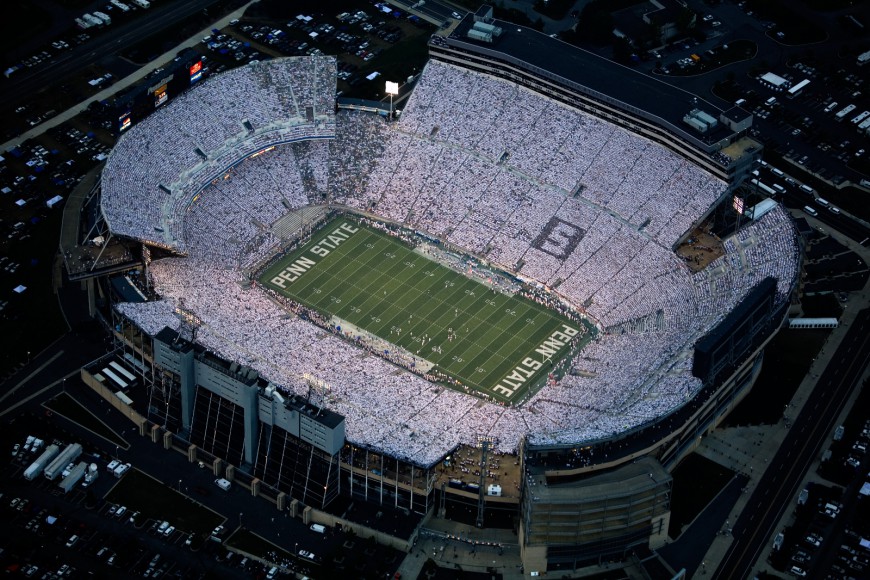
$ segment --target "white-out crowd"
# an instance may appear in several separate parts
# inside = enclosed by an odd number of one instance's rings
[[[537,444],[593,442],[654,421],[689,401],[703,385],[691,375],[693,343],[718,323],[763,277],[777,277],[780,301],[786,300],[797,277],[798,248],[790,218],[779,207],[725,241],[726,254],[702,271],[694,274],[670,248],[721,196],[727,185],[667,150],[617,127],[509,83],[430,60],[398,122],[389,124],[374,114],[340,112],[327,121],[333,138],[310,140],[318,131],[252,158],[249,140],[234,141],[244,115],[256,125],[303,108],[300,99],[325,108],[334,89],[334,63],[332,85],[315,73],[309,90],[296,83],[276,101],[275,88],[256,66],[215,77],[131,130],[115,149],[103,175],[103,204],[116,233],[154,241],[154,223],[175,223],[177,247],[188,255],[152,262],[149,274],[161,301],[119,305],[117,309],[150,334],[181,324],[172,311],[181,301],[202,320],[197,342],[223,357],[250,366],[286,390],[307,393],[304,375],[316,376],[330,386],[330,408],[345,416],[348,440],[420,464],[432,464],[460,443],[474,443],[479,434],[493,437],[501,451],[515,451],[522,436]],[[494,405],[431,383],[296,317],[291,317],[255,285],[244,284],[240,268],[264,255],[279,242],[269,228],[280,216],[309,204],[322,202],[367,211],[448,241],[510,271],[550,287],[593,318],[603,332],[570,363],[576,372],[537,392],[522,406]],[[233,142],[237,156],[221,178],[183,187],[198,194],[171,205],[156,184],[178,182],[183,173],[200,162],[191,145],[223,150],[221,158],[230,159],[233,148],[226,143]],[[191,124],[187,112],[206,101],[212,113]],[[266,108],[254,122],[250,108]],[[179,139],[157,140],[167,130]],[[652,317],[656,324],[631,324]]]

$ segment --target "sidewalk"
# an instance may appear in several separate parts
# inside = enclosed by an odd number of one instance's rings
[[[774,456],[788,432],[785,417],[775,425],[765,426],[735,427],[717,430],[705,437],[697,452],[701,455],[750,478],[745,493],[741,494],[728,517],[729,522],[736,522],[751,495],[752,489],[763,476],[770,458]],[[851,293],[840,320],[840,326],[833,330],[787,408],[785,415],[791,419],[800,414],[807,399],[815,387],[817,381],[860,310],[870,305],[870,280],[861,291]],[[715,570],[733,542],[731,534],[724,533],[717,536],[705,555],[708,570]],[[866,262],[870,262],[870,251],[848,238],[826,228],[820,222],[808,217],[808,222],[816,229],[821,229],[856,253]],[[771,549],[772,538],[768,539],[753,569],[753,576],[766,568],[767,557]],[[821,459],[817,455],[800,485],[800,490],[810,481],[822,481],[816,472]],[[792,510],[786,509],[773,530],[781,530],[792,519]],[[858,393],[856,389],[846,403],[837,424],[850,412]],[[693,578],[705,578],[701,570],[697,570]],[[864,377],[870,376],[870,369],[865,369]],[[801,217],[805,216],[792,212]]]
[[[198,32],[168,51],[164,53],[113,85],[105,89],[18,136],[0,145],[0,151],[8,151],[22,144],[32,138],[38,137],[50,129],[66,122],[85,110],[93,101],[102,101],[108,99],[117,93],[146,77],[151,71],[175,58],[178,52],[186,48],[195,46],[200,43],[203,36],[208,35],[213,28],[222,28],[228,26],[230,21],[241,18],[247,8],[258,0],[251,0],[244,6],[216,21],[206,28]]]

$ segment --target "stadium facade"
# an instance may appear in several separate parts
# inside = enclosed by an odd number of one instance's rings
[[[113,233],[143,243],[141,270],[150,299],[116,303],[112,323],[125,359],[140,375],[148,399],[134,402],[153,426],[196,460],[205,460],[284,507],[286,500],[325,512],[346,497],[427,517],[434,514],[478,525],[515,528],[526,573],[575,570],[663,544],[668,532],[671,470],[746,394],[760,370],[765,345],[783,322],[796,281],[800,255],[789,218],[781,207],[723,241],[725,255],[700,273],[690,273],[672,250],[732,192],[761,151],[746,135],[752,117],[700,103],[692,96],[607,62],[575,66],[598,58],[558,45],[575,59],[571,75],[545,65],[552,38],[492,19],[485,9],[430,43],[431,58],[398,122],[334,111],[335,60],[327,57],[283,59],[247,66],[207,80],[122,135],[102,175],[102,212]],[[595,320],[603,337],[573,359],[568,374],[516,408],[495,405],[434,385],[309,322],[257,289],[252,273],[302,240],[334,211],[351,212],[477,257],[518,282],[560,300]],[[661,93],[663,98],[637,102],[616,88],[630,76],[630,94]],[[97,366],[83,371],[94,385],[112,383]],[[719,123],[682,122],[700,110]],[[516,463],[512,478],[499,464]],[[666,167],[661,176],[643,168]]]

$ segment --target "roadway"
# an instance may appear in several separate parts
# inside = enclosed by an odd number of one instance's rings
[[[787,207],[801,209],[808,205],[814,208],[818,213],[815,219],[864,246],[870,241],[870,228],[862,221],[846,213],[835,214],[830,209],[819,204],[815,195],[803,191],[796,185],[789,184],[784,178],[790,177],[787,172],[781,177],[774,175],[768,167],[760,167],[759,172],[759,179],[766,185],[771,186],[776,183],[782,185],[786,191],[781,200]]]
[[[34,94],[68,76],[74,74],[142,41],[172,25],[208,8],[220,0],[187,0],[161,5],[153,5],[151,9],[144,11],[137,17],[123,24],[110,26],[107,30],[83,44],[56,56],[46,65],[25,70],[2,82],[3,89],[0,93],[0,108],[6,108],[20,101],[23,96]]]
[[[437,25],[440,25],[451,18],[453,11],[464,15],[468,10],[456,8],[436,0],[425,0],[423,3],[418,0],[387,0],[389,4],[406,11],[410,13],[414,13]]]
[[[783,443],[769,465],[732,529],[733,540],[713,578],[747,578],[784,512],[789,505],[806,473],[825,441],[850,394],[857,387],[870,359],[870,309],[864,309],[857,316],[838,349],[834,352]]]

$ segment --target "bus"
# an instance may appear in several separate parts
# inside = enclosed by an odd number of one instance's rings
[[[757,179],[752,179],[751,182],[753,184],[759,189],[763,191],[769,195],[774,197],[778,194],[774,189],[768,186],[759,180]]]

